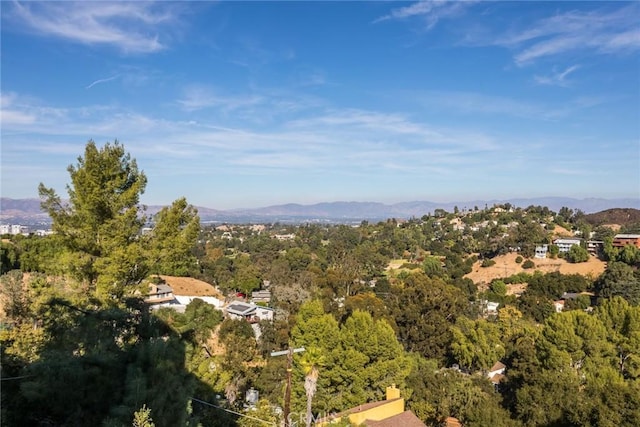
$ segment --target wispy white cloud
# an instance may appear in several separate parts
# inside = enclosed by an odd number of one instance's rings
[[[256,95],[240,95],[234,96],[218,94],[213,88],[205,85],[192,85],[185,89],[182,99],[176,100],[180,106],[187,111],[192,111],[214,107],[219,107],[227,111],[233,111],[239,109],[257,105],[265,102],[263,97]]]
[[[577,98],[566,102],[561,105],[526,101],[510,97],[491,95],[474,92],[448,91],[429,91],[427,92],[414,94],[415,98],[423,105],[433,108],[450,110],[457,113],[470,114],[468,113],[494,115],[505,117],[514,117],[535,120],[555,121],[565,118],[574,112],[599,105],[607,100],[599,98]]]
[[[6,149],[34,156],[78,152],[78,144],[72,144],[65,149],[61,142],[77,139],[79,144],[91,138],[97,141],[112,140],[120,136],[131,151],[151,165],[161,165],[168,158],[172,159],[172,173],[209,173],[214,158],[216,168],[232,171],[236,174],[277,173],[306,173],[310,171],[343,171],[352,174],[364,174],[389,170],[410,174],[422,173],[426,170],[447,170],[478,162],[475,154],[491,152],[497,149],[497,142],[491,137],[482,133],[435,127],[411,119],[401,114],[351,109],[327,109],[320,107],[305,113],[305,118],[293,120],[282,119],[263,129],[251,127],[248,123],[241,127],[212,125],[212,120],[183,120],[154,117],[109,106],[97,106],[81,108],[42,107],[11,101],[12,112],[30,115],[30,122],[15,120],[2,125],[3,136],[12,135],[12,141],[21,143],[8,144]],[[265,103],[261,108],[272,108],[271,104]]]
[[[91,83],[85,87],[85,89],[89,89],[98,84],[106,83],[114,80],[120,77],[119,75],[115,75],[110,77],[96,80]]]
[[[570,85],[570,81],[566,78],[573,72],[580,68],[580,65],[574,65],[567,68],[561,72],[554,71],[551,75],[545,76],[534,76],[534,80],[539,84],[544,85],[566,87]]]
[[[532,63],[538,59],[560,55],[568,52],[586,49],[601,54],[606,54],[630,52],[640,49],[640,30],[637,23],[640,10],[638,2],[612,11],[573,11],[562,13],[537,21],[529,27],[500,36],[493,43],[517,49],[514,60],[517,65],[524,66]]]
[[[166,47],[165,33],[161,33],[160,29],[168,29],[170,24],[175,23],[177,16],[172,4],[163,2],[100,2],[87,1],[83,2],[14,2],[12,9],[5,14],[20,29],[48,36],[57,37],[86,45],[108,45],[113,46],[127,53],[147,53],[159,51]]]
[[[420,17],[424,19],[427,25],[427,29],[434,27],[440,20],[458,15],[465,9],[477,1],[473,0],[459,1],[436,0],[422,0],[410,5],[394,9],[388,14],[374,20],[373,23],[377,23],[389,20],[394,20],[405,19],[415,17]]]

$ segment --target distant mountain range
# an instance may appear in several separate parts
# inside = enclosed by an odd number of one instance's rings
[[[219,210],[203,207],[197,207],[202,222],[225,222],[238,223],[261,222],[328,222],[347,223],[365,220],[383,220],[389,218],[403,218],[420,217],[437,209],[452,211],[457,206],[459,210],[490,207],[496,204],[509,203],[515,207],[544,206],[556,212],[564,206],[574,209],[579,209],[586,213],[592,213],[614,208],[631,208],[640,209],[640,198],[614,199],[589,198],[581,199],[558,197],[547,197],[545,198],[526,198],[502,200],[478,200],[440,203],[425,201],[404,202],[393,204],[387,204],[372,202],[331,202],[308,205],[288,204],[249,209]],[[7,224],[17,224],[32,225],[49,223],[49,216],[41,211],[39,199],[20,199],[0,198],[0,222]],[[163,206],[147,206],[147,214],[152,215],[158,212]]]

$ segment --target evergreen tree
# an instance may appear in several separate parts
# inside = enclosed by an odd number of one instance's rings
[[[42,207],[51,217],[53,231],[62,238],[66,249],[66,254],[59,260],[67,265],[69,272],[78,280],[85,283],[90,291],[106,299],[121,298],[129,286],[138,284],[148,274],[144,251],[138,236],[145,219],[138,204],[140,195],[144,192],[147,181],[145,174],[138,170],[137,164],[117,141],[113,144],[108,143],[99,149],[92,140],[85,147],[84,156],[78,157],[78,164],[67,167],[72,181],[67,187],[69,202],[63,202],[55,190],[40,183],[39,190]]]

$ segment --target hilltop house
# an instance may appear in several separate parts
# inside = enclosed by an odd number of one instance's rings
[[[261,320],[273,320],[274,316],[274,311],[272,308],[259,306],[254,304],[240,301],[234,301],[227,306],[224,310],[229,317],[233,319],[244,319],[251,323],[255,323]]]
[[[623,247],[630,244],[640,248],[640,234],[618,234],[614,236],[612,244],[615,247]]]
[[[539,258],[542,259],[546,258],[546,257],[548,250],[548,245],[545,244],[543,245],[536,246],[535,251],[535,258]]]
[[[560,238],[553,241],[553,242],[558,248],[560,253],[565,253],[569,252],[570,248],[575,245],[580,245],[581,241],[581,239],[577,238]]]
[[[174,301],[173,289],[169,285],[163,284],[149,284],[149,292],[147,296],[144,301],[149,304],[153,305],[167,303]]]

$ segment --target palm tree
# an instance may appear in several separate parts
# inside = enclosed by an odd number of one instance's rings
[[[305,353],[303,354],[300,362],[305,376],[305,382],[304,387],[307,398],[306,421],[306,427],[310,427],[312,420],[312,401],[317,389],[317,382],[319,375],[319,369],[324,363],[324,356],[319,348],[311,347],[306,349]]]

